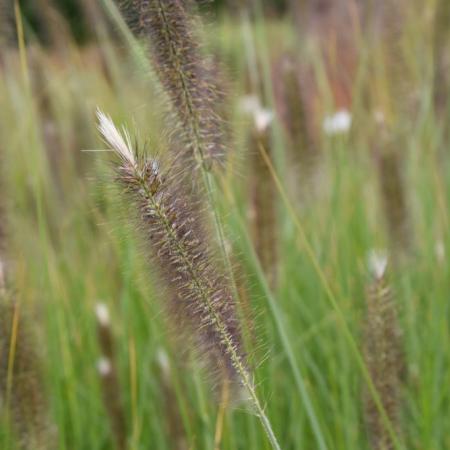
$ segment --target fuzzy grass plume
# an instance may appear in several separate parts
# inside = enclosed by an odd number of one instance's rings
[[[142,222],[142,229],[146,234],[162,278],[173,287],[173,309],[182,317],[189,317],[192,323],[200,323],[198,342],[218,364],[220,372],[224,370],[230,379],[239,380],[237,366],[244,370],[245,364],[241,349],[241,337],[234,309],[234,302],[225,279],[211,262],[211,256],[203,224],[196,215],[198,208],[191,206],[192,200],[184,194],[183,185],[155,159],[138,157],[131,147],[129,135],[126,134],[123,140],[110,120],[99,111],[100,130],[106,140],[121,158],[122,163],[118,169],[118,179],[139,209]]]
[[[250,225],[253,242],[259,261],[271,288],[275,289],[277,281],[278,247],[277,233],[276,188],[269,170],[261,153],[261,146],[272,159],[271,126],[273,119],[273,112],[258,105],[252,112],[253,122],[249,145],[251,162],[250,193],[251,200],[250,211]]]
[[[125,414],[120,396],[121,391],[118,374],[113,332],[111,326],[109,311],[106,305],[102,303],[98,303],[95,308],[97,323],[97,335],[99,346],[102,353],[97,365],[102,389],[104,406],[109,418],[112,430],[114,435],[116,448],[119,450],[123,450],[127,449],[126,442],[127,435]]]
[[[392,255],[396,263],[400,263],[410,252],[412,245],[410,218],[408,201],[404,184],[404,177],[402,159],[400,153],[393,147],[387,144],[387,148],[379,153],[378,158],[378,172],[382,203],[388,235],[390,242]]]
[[[23,312],[17,295],[13,291],[10,280],[14,267],[9,248],[9,220],[8,209],[5,203],[7,189],[3,177],[3,170],[1,170],[0,179],[0,186],[4,195],[0,200],[0,420],[12,429],[14,435],[0,436],[0,448],[4,442],[6,448],[11,448],[12,441],[22,450],[51,450],[56,449],[56,433],[50,418],[41,370],[41,362],[33,331],[35,322],[30,320],[28,311]],[[1,158],[1,169],[3,169],[3,148]]]
[[[274,68],[274,84],[276,87],[277,99],[277,107],[289,140],[290,144],[299,154],[300,163],[306,157],[304,164],[309,164],[309,154],[313,149],[314,145],[311,139],[311,133],[309,128],[307,107],[301,83],[301,68],[296,59],[292,54],[286,53],[281,58],[276,60],[276,64]]]
[[[42,383],[39,360],[34,347],[34,342],[22,316],[18,303],[3,293],[0,298],[0,415],[12,424],[15,435],[15,440],[23,450],[47,450],[55,448],[55,436],[49,419],[47,401]]]
[[[322,58],[331,95],[336,109],[350,109],[352,104],[353,87],[357,74],[359,57],[357,47],[359,27],[359,14],[360,2],[349,0],[342,0],[338,2],[330,0],[311,1],[308,7],[308,24]]]
[[[377,391],[386,416],[395,432],[399,433],[399,416],[402,361],[401,339],[393,295],[386,276],[387,260],[386,255],[373,253],[370,257],[369,264],[371,272],[372,280],[367,289],[367,314],[365,330],[365,358],[374,386]],[[373,450],[393,450],[395,446],[385,424],[380,412],[371,395],[366,392],[364,402],[367,429]]]
[[[188,327],[187,332],[193,336],[193,344],[199,347],[209,367],[238,392],[243,388],[247,391],[253,405],[274,448],[279,448],[273,432],[256,395],[251,376],[248,370],[242,344],[240,327],[237,319],[236,306],[227,277],[221,273],[212,255],[201,218],[198,214],[199,206],[193,205],[194,200],[185,193],[185,188],[178,175],[161,166],[157,160],[138,155],[131,145],[130,135],[123,129],[123,135],[118,131],[109,117],[98,111],[99,129],[105,140],[120,158],[120,163],[117,168],[118,180],[137,209],[140,217],[141,229],[150,246],[152,259],[167,290],[167,297],[171,299],[170,309],[174,320]]]
[[[434,59],[436,66],[434,77],[434,88],[435,102],[438,114],[443,115],[448,105],[450,78],[449,74],[450,64],[450,32],[449,28],[450,18],[450,2],[443,0],[438,0],[435,11],[434,44]]]
[[[0,49],[4,46],[10,45],[14,43],[15,39],[14,14],[13,0],[0,0]]]
[[[313,108],[307,103],[311,103],[308,92],[312,90],[312,83],[308,81],[310,77],[292,53],[286,53],[276,60],[273,69],[273,80],[277,110],[283,124],[287,141],[290,170],[295,176],[293,183],[295,191],[299,193],[302,200],[309,196],[312,190],[313,176],[316,171],[319,153],[319,146],[313,128]]]
[[[188,11],[190,2],[184,2],[180,0],[123,0],[118,2],[129,26],[137,35],[150,41],[153,62],[161,83],[171,101],[171,109],[180,125],[177,130],[183,144],[182,156],[184,161],[209,171],[215,163],[222,164],[226,153],[223,121],[220,116],[222,97],[214,80],[217,76],[217,70],[212,61],[201,50],[198,37],[194,31],[199,27],[199,21]]]
[[[186,436],[186,432],[183,426],[183,419],[177,403],[176,392],[173,385],[172,378],[173,377],[171,363],[168,355],[161,347],[157,353],[157,363],[159,379],[161,384],[164,401],[165,409],[164,411],[165,415],[166,433],[174,443],[174,450],[186,450],[188,447]]]

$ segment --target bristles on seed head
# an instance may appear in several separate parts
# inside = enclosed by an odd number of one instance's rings
[[[124,126],[121,133],[117,128],[110,117],[97,108],[96,114],[98,119],[98,129],[106,142],[118,154],[120,158],[134,166],[136,165],[135,157],[132,148],[130,135]]]

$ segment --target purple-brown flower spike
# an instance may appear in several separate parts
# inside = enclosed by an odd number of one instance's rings
[[[200,49],[199,40],[194,30],[198,29],[198,21],[188,10],[187,2],[179,0],[122,0],[119,4],[131,29],[139,36],[149,39],[153,62],[160,81],[171,102],[171,110],[180,126],[176,130],[182,142],[184,160],[195,167],[210,170],[213,165],[223,164],[226,153],[224,125],[221,116],[223,95],[221,97],[217,81],[217,71],[213,66],[213,62]]]
[[[386,426],[385,419],[389,420],[392,429],[395,433],[399,433],[399,415],[402,362],[401,339],[394,300],[386,274],[387,266],[387,258],[385,254],[377,252],[372,252],[369,258],[369,266],[372,278],[367,290],[367,314],[365,330],[365,358],[368,370],[386,416],[384,419],[372,396],[366,393],[364,401],[367,430],[374,450],[391,450],[395,448],[390,431]]]
[[[0,415],[8,417],[17,441],[21,448],[28,450],[50,450],[56,448],[56,433],[49,418],[47,401],[42,382],[39,360],[32,336],[18,304],[6,294],[1,294],[0,299]]]
[[[121,389],[117,369],[116,357],[113,332],[110,319],[109,311],[106,305],[102,303],[97,303],[95,309],[97,324],[97,335],[101,356],[98,362],[97,367],[100,379],[103,396],[103,403],[108,416],[114,436],[117,450],[125,450],[127,446],[127,436],[125,414],[120,396]]]
[[[249,145],[251,155],[250,165],[251,169],[250,186],[251,205],[250,210],[250,227],[254,247],[262,268],[268,280],[271,289],[275,289],[277,284],[278,255],[277,222],[276,188],[269,169],[261,153],[262,149],[272,161],[273,155],[271,139],[271,127],[274,116],[273,111],[261,107],[258,101],[251,110],[253,125],[250,136]]]
[[[389,239],[391,246],[391,251],[394,261],[397,265],[403,262],[411,252],[413,245],[413,240],[410,216],[410,212],[405,183],[402,159],[401,155],[396,148],[387,142],[386,148],[379,152],[378,159],[378,173],[382,205]]]
[[[227,383],[236,394],[246,391],[272,445],[275,450],[280,448],[267,418],[256,394],[251,375],[248,369],[241,339],[241,332],[237,317],[236,307],[229,281],[215,262],[198,207],[192,197],[186,194],[183,178],[162,166],[157,160],[136,154],[130,143],[129,135],[124,131],[124,138],[117,130],[109,117],[98,110],[99,128],[105,140],[121,159],[117,167],[118,180],[136,208],[142,230],[151,250],[150,256],[167,291],[167,297],[170,301],[169,310],[180,334],[191,336],[191,342],[197,345],[209,368],[220,376],[221,381]]]
[[[129,136],[124,129],[122,136],[109,118],[99,111],[99,129],[106,141],[121,159],[117,169],[119,181],[138,209],[142,229],[151,249],[152,258],[161,278],[170,292],[167,297],[171,299],[170,312],[178,319],[187,318],[190,326],[194,328],[197,343],[214,367],[232,381],[241,384],[240,377],[242,371],[248,376],[241,345],[241,335],[235,309],[235,303],[228,281],[213,261],[207,235],[202,222],[202,217],[198,215],[199,208],[184,191],[183,184],[153,158],[137,157],[131,145]]]

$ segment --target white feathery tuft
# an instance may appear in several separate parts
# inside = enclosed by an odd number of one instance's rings
[[[98,322],[103,326],[109,326],[110,324],[110,319],[108,307],[103,303],[97,303],[95,306],[95,311]]]
[[[261,133],[265,131],[274,119],[274,114],[271,110],[263,108],[259,108],[254,114],[254,121],[256,129]]]
[[[111,374],[112,368],[111,363],[109,359],[105,357],[102,357],[98,360],[97,365],[97,369],[100,375],[105,377]]]
[[[259,132],[264,132],[274,119],[274,113],[269,109],[267,109],[262,106],[258,97],[254,95],[249,95],[241,98],[239,105],[241,111],[252,116],[255,128]]]
[[[379,280],[383,277],[386,271],[387,263],[388,263],[388,259],[387,255],[385,251],[377,250],[370,250],[368,257],[368,266],[370,271],[375,278]]]
[[[334,135],[343,134],[347,133],[350,129],[352,124],[352,117],[350,112],[344,109],[342,109],[331,115],[324,118],[322,125],[323,130],[325,134],[330,135]]]
[[[98,128],[104,139],[121,158],[135,166],[136,163],[131,143],[131,139],[129,133],[124,126],[122,129],[122,133],[118,130],[110,117],[97,108]]]

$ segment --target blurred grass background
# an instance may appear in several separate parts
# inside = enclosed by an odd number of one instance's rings
[[[408,207],[411,247],[407,259],[393,269],[391,279],[399,314],[406,356],[401,424],[404,449],[439,450],[449,448],[450,393],[449,314],[448,216],[450,179],[448,127],[448,71],[441,59],[449,58],[448,23],[439,24],[446,1],[406,2],[392,21],[402,24],[401,40],[391,37],[375,51],[365,40],[366,29],[357,21],[348,47],[339,39],[349,27],[344,21],[333,33],[318,11],[302,31],[289,5],[274,1],[272,8],[255,1],[238,13],[231,6],[214,2],[215,14],[208,17],[204,33],[207,50],[224,64],[228,104],[227,114],[234,142],[218,205],[246,282],[246,297],[252,306],[258,344],[254,347],[255,377],[282,449],[370,449],[361,402],[364,380],[346,331],[347,326],[360,350],[365,316],[365,287],[368,281],[366,257],[373,248],[393,248],[386,227],[377,166],[377,146],[393,145],[400,158]],[[111,311],[127,430],[127,449],[214,449],[220,408],[200,367],[187,355],[178,355],[163,313],[164,300],[145,264],[145,250],[125,220],[116,220],[123,211],[110,184],[109,154],[85,151],[104,148],[96,132],[94,111],[98,106],[139,132],[151,153],[159,150],[164,122],[164,102],[153,76],[135,54],[115,22],[100,8],[100,22],[79,1],[55,2],[51,15],[42,14],[40,1],[19,3],[25,32],[2,49],[0,80],[0,147],[3,177],[2,198],[8,212],[9,245],[14,265],[14,290],[42,361],[43,378],[51,419],[57,429],[57,449],[114,449],[114,438],[102,398],[97,362],[100,356],[94,310],[99,301],[106,303]],[[252,122],[239,106],[244,95],[258,94],[267,108],[276,109],[276,71],[283,53],[294,54],[314,81],[303,88],[312,99],[306,112],[320,156],[316,187],[305,197],[303,181],[290,163],[289,143],[279,115],[275,119],[270,140],[277,172],[293,209],[288,209],[281,195],[276,197],[279,280],[271,294],[254,253],[247,219],[251,204],[246,190],[253,170],[249,162],[248,140]],[[241,403],[226,412],[219,449],[269,449],[269,445],[255,416]],[[327,135],[320,126],[323,116],[344,109],[351,111],[353,127],[347,134]],[[8,426],[2,421],[0,448],[16,449]],[[381,110],[389,138],[385,141],[373,115]],[[354,69],[346,57],[353,51],[356,62]],[[251,72],[257,72],[258,87],[251,81]],[[398,41],[400,50],[388,55]]]

